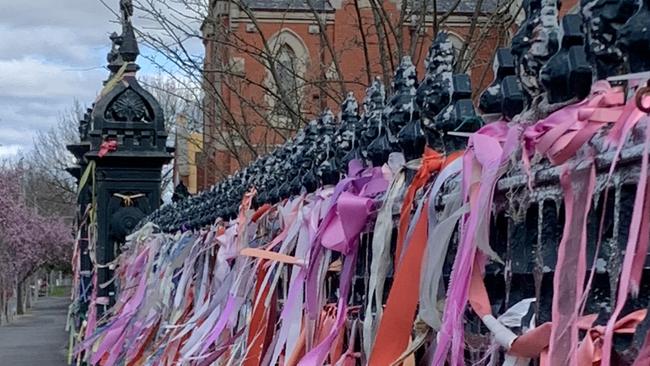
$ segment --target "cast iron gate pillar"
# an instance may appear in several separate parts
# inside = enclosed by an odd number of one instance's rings
[[[94,104],[89,116],[87,126],[80,130],[82,142],[87,148],[82,157],[78,156],[82,166],[90,166],[90,177],[81,189],[93,189],[96,232],[95,237],[95,261],[97,276],[97,302],[100,313],[113,303],[115,296],[115,285],[113,281],[114,261],[126,236],[135,228],[139,221],[159,207],[161,199],[162,167],[172,159],[171,150],[166,147],[167,136],[163,111],[156,99],[137,82],[136,73],[139,68],[135,62],[139,52],[134,30],[131,21],[133,10],[129,0],[122,0],[120,4],[122,15],[122,35],[112,34],[113,46],[108,58],[111,75]],[[87,204],[81,196],[79,205]]]
[[[90,292],[92,288],[92,273],[93,267],[90,254],[88,226],[89,222],[87,214],[88,208],[92,201],[92,187],[89,181],[79,191],[77,197],[77,209],[75,215],[75,220],[78,231],[78,238],[77,240],[79,268],[78,288],[73,289],[73,291],[78,291],[78,307],[77,312],[81,317],[79,321],[86,320],[86,316],[90,299]],[[88,167],[88,163],[83,156],[90,150],[90,144],[87,137],[87,127],[89,122],[91,109],[88,109],[83,118],[79,122],[79,132],[80,142],[67,145],[67,149],[75,156],[75,164],[67,169],[68,173],[76,179],[79,186],[83,174]]]

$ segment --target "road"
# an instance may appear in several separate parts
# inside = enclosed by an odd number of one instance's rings
[[[68,297],[53,298],[41,298],[27,315],[17,317],[12,324],[0,326],[0,365],[23,366],[66,366],[65,348],[68,336],[64,329],[69,301]]]

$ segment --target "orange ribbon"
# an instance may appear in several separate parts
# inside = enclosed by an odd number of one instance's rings
[[[271,205],[267,203],[262,206],[258,208],[251,218],[251,222],[256,222],[261,218],[267,213],[269,212],[272,207]]]
[[[547,322],[535,328],[516,338],[508,350],[508,354],[519,357],[532,358],[540,357],[540,366],[551,366],[547,357],[551,334],[551,322]],[[601,366],[602,347],[604,339],[605,327],[600,325],[592,326],[598,315],[586,315],[577,320],[577,328],[588,331],[585,337],[578,347],[576,356],[577,366]],[[489,298],[478,265],[475,261],[472,272],[469,302],[475,313],[481,318],[492,313]],[[638,324],[642,322],[645,318],[647,310],[643,309],[634,312],[620,319],[615,323],[614,332],[620,334],[633,334]]]
[[[397,268],[400,261],[408,228],[410,222],[413,203],[417,191],[425,185],[433,172],[438,171],[442,166],[445,160],[443,155],[429,148],[426,148],[422,159],[422,163],[406,192],[400,212],[396,250],[394,261],[394,268]]]
[[[423,209],[412,235],[412,241],[406,251],[400,267],[395,274],[394,282],[391,288],[384,313],[380,321],[375,344],[371,353],[369,365],[376,366],[382,366],[389,365],[398,358],[408,346],[415,312],[419,296],[420,269],[425,247],[428,223],[428,210]]]
[[[352,323],[351,329],[348,335],[348,340],[347,349],[345,353],[343,353],[336,363],[332,362],[333,365],[338,366],[356,366],[358,360],[361,361],[361,353],[355,351],[356,338],[358,325],[358,320]]]
[[[604,338],[605,327],[600,325],[596,326],[592,326],[598,315],[588,315],[580,318],[577,323],[579,329],[587,331],[586,335],[578,347],[576,357],[577,366],[601,366],[601,361],[602,349]],[[524,334],[516,339],[508,353],[517,356],[531,358],[541,357],[541,366],[551,366],[548,361],[547,356],[550,339],[551,323],[545,323],[540,326]],[[633,334],[638,326],[646,316],[647,310],[643,309],[629,314],[618,320],[615,324],[614,332],[620,334]]]
[[[283,254],[269,250],[256,248],[245,248],[240,251],[240,255],[245,256],[269,260],[282,263],[293,265],[305,266],[306,264],[304,260],[291,256]]]
[[[303,326],[300,333],[297,344],[292,355],[287,355],[287,359],[284,365],[287,366],[293,366],[297,365],[301,358],[304,356],[306,348],[306,330],[304,326]],[[304,320],[302,324],[305,324]]]
[[[244,361],[243,366],[255,366],[260,364],[262,356],[265,352],[269,345],[273,330],[273,326],[269,326],[269,321],[271,318],[271,312],[269,308],[264,305],[265,301],[261,300],[255,303],[249,328],[248,340],[247,344],[249,345],[247,354]],[[265,299],[270,291],[270,287],[268,283],[262,288],[262,284],[267,272],[267,268],[263,265],[264,261],[263,259],[258,267],[256,286],[256,298]],[[269,303],[276,304],[276,300],[273,300]],[[272,296],[275,298],[275,292]],[[270,307],[274,308],[274,305]]]
[[[321,313],[319,321],[314,344],[319,344],[325,340],[336,325],[337,309],[337,304],[326,304]],[[330,363],[332,363],[339,359],[343,353],[345,330],[344,326],[338,333],[329,352]]]
[[[401,262],[399,262],[401,246],[399,240],[404,240],[410,219],[411,206],[417,190],[424,186],[432,174],[452,162],[462,154],[455,153],[446,158],[433,150],[427,149],[422,164],[408,190],[402,208],[398,240],[398,250],[395,257],[396,263],[401,263],[396,267],[394,282],[391,288],[384,313],[380,321],[375,344],[368,365],[382,366],[389,365],[400,357],[409,344],[411,331],[419,297],[419,288],[422,260],[427,241],[429,215],[428,209],[423,208],[413,231],[412,237]]]

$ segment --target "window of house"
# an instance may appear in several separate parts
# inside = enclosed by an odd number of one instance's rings
[[[279,85],[277,85],[277,91],[278,97],[285,100],[275,102],[275,114],[282,117],[291,117],[291,109],[295,113],[299,112],[299,106],[300,102],[298,90],[299,88],[299,81],[298,83],[299,72],[298,59],[293,49],[288,44],[283,44],[278,51],[276,65],[277,81]]]
[[[464,40],[462,39],[458,36],[452,33],[448,33],[448,38],[451,42],[453,47],[454,55],[454,59],[457,63],[460,55],[460,52],[464,44]]]

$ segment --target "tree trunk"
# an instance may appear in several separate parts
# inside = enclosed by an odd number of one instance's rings
[[[0,310],[3,312],[5,317],[6,323],[10,323],[11,321],[10,314],[9,316],[10,310],[10,299],[6,290],[3,290],[2,292],[3,304],[3,308]],[[1,314],[0,317],[1,319]]]
[[[51,291],[53,290],[55,282],[55,273],[52,269],[50,272],[49,270],[47,293],[48,296],[51,296]]]
[[[25,310],[24,307],[24,297],[23,284],[22,282],[18,282],[16,286],[16,311],[17,315],[24,315]]]
[[[16,314],[16,309],[14,305],[15,297],[15,293],[7,291],[5,291],[5,314],[7,322],[7,323],[11,323],[13,320]]]
[[[4,288],[0,282],[0,325],[4,324],[3,323],[3,315],[5,315],[5,319],[6,319],[8,324],[7,309],[5,297],[5,291],[1,289],[3,289]]]
[[[37,303],[39,299],[40,279],[40,272],[38,272],[38,273],[32,276],[32,287],[33,285],[32,294],[32,301],[33,305]]]
[[[31,309],[32,307],[32,281],[32,277],[30,276],[24,283],[24,287],[25,297],[26,301],[25,302],[26,309]]]

